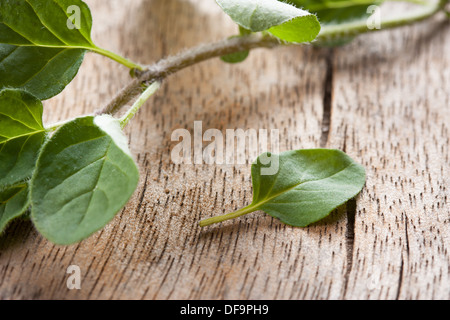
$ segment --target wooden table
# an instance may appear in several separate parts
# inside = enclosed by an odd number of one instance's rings
[[[214,59],[171,76],[157,95],[149,101],[127,130],[131,148],[141,170],[140,185],[130,202],[105,229],[79,244],[67,247],[55,246],[40,236],[30,222],[16,221],[0,239],[0,298],[5,299],[450,299],[449,211],[450,153],[450,27],[442,15],[414,26],[362,36],[349,45],[331,50],[305,46],[255,50],[246,62],[231,66]],[[203,121],[203,129],[279,129],[281,150],[324,147],[342,149],[367,168],[367,183],[360,196],[321,222],[307,228],[291,228],[261,212],[205,229],[198,228],[198,220],[239,209],[252,200],[250,165],[175,165],[171,160],[171,133],[180,127],[193,131],[195,121]],[[149,63],[204,42],[216,41],[236,33],[236,27],[212,0],[129,0],[89,0],[94,18],[93,38],[100,45],[143,63]],[[126,68],[97,55],[89,53],[76,79],[60,96],[45,102],[45,120],[51,122],[93,112],[107,103],[130,80]],[[82,290],[68,290],[66,269],[72,265],[80,266]]]

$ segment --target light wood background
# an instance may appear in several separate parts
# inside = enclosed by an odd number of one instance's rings
[[[414,26],[362,36],[349,45],[331,50],[306,46],[254,51],[246,62],[238,65],[227,65],[216,59],[195,66],[170,77],[156,96],[149,101],[127,130],[132,151],[140,167],[141,179],[138,189],[130,202],[105,229],[79,244],[67,247],[55,246],[41,237],[29,222],[19,221],[12,224],[0,239],[0,299],[450,299],[449,211],[450,65],[450,25],[440,16]],[[232,211],[248,204],[252,198],[250,166],[174,165],[171,161],[171,133],[180,127],[193,131],[194,121],[203,121],[203,129],[280,129],[280,150],[326,147],[342,149],[367,168],[367,184],[358,198],[335,212],[326,220],[304,229],[288,227],[261,212],[201,230],[196,223],[201,219]],[[212,0],[88,0],[94,17],[93,39],[100,45],[143,63],[152,63],[163,57],[204,42],[216,41],[236,33],[236,27]],[[47,122],[90,113],[105,105],[129,80],[127,69],[99,56],[89,53],[76,79],[60,96],[45,102]],[[68,290],[66,269],[71,265],[79,265],[82,276],[82,290]]]

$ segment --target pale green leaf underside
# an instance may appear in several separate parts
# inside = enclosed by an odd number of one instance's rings
[[[253,32],[259,32],[268,30],[273,35],[285,41],[298,43],[314,41],[320,30],[320,25],[315,15],[285,3],[274,0],[216,0],[220,7],[240,26]]]
[[[46,136],[42,121],[43,106],[39,100],[24,91],[8,89],[0,91],[0,189],[19,183],[31,177],[39,151]]]
[[[4,231],[7,225],[14,219],[19,217],[25,213],[28,207],[28,188],[26,184],[21,185],[13,187],[0,191],[0,234]]]
[[[92,42],[90,36],[92,25],[92,18],[88,7],[82,0],[0,0],[0,88],[22,88],[42,100],[48,99],[60,93],[73,79],[77,73],[82,62],[86,51],[97,48]],[[75,11],[69,10],[76,7],[80,14],[77,16],[78,28],[68,29],[68,21],[73,21]]]
[[[123,135],[117,121],[108,116],[102,116],[97,118],[91,117],[79,118],[61,127],[45,145],[38,160],[37,168],[31,182],[32,218],[38,230],[52,242],[65,245],[79,242],[105,226],[127,202],[136,188],[139,178],[139,173],[126,145],[126,139]]]
[[[252,175],[254,190],[253,203],[248,207],[263,211],[289,225],[303,227],[320,220],[327,216],[335,209],[357,195],[365,185],[365,169],[341,151],[324,149],[316,149],[312,150],[302,150],[285,152],[279,155],[272,155],[272,161],[279,161],[279,171],[274,175],[261,175],[261,169],[268,166],[261,165],[259,161],[252,166]]]
[[[339,25],[356,21],[367,20],[370,15],[368,12],[368,8],[372,5],[378,5],[384,1],[378,0],[292,0],[291,3],[299,8],[302,8],[316,14],[322,26],[322,33],[328,26]],[[316,45],[331,47],[344,45],[352,41],[354,37],[346,35],[345,36],[333,37],[321,37],[320,41],[315,42]]]
[[[370,5],[377,4],[383,1],[373,0],[292,0],[288,2],[296,6],[317,14],[318,17],[321,24],[335,24],[357,20],[366,19],[368,18],[369,14],[367,10]]]

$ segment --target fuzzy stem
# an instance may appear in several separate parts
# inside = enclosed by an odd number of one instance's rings
[[[138,64],[134,63],[134,62],[115,53],[108,50],[97,47],[89,49],[98,54],[102,55],[111,59],[131,69],[143,70],[145,68],[144,67]]]
[[[137,70],[135,73],[137,77],[128,85],[105,107],[97,114],[109,114],[114,115],[125,105],[138,96],[142,91],[141,87],[143,83],[147,83],[161,80],[174,73],[188,67],[213,58],[257,48],[273,48],[277,46],[287,44],[265,33],[230,38],[216,43],[203,45],[183,52],[175,56],[161,60],[155,64],[147,67],[144,71]],[[318,42],[341,37],[351,36],[403,26],[416,22],[424,20],[433,16],[444,9],[449,0],[441,0],[433,5],[427,4],[421,12],[382,22],[382,29],[368,29],[366,21],[360,22],[346,23],[338,25],[323,27],[317,39]]]
[[[141,91],[141,84],[147,82],[152,82],[156,80],[161,80],[174,73],[188,67],[213,58],[222,56],[233,53],[249,50],[256,48],[272,48],[280,44],[279,40],[266,35],[253,34],[248,36],[227,39],[219,42],[200,46],[181,53],[175,56],[164,59],[153,65],[147,67],[146,71],[142,72],[136,72],[137,77],[114,98],[99,114],[115,114],[127,103],[138,95]]]

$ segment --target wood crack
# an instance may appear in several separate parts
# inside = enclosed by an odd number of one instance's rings
[[[396,300],[400,300],[400,298],[403,286],[404,262],[405,263],[403,254],[402,253],[400,268],[399,276],[398,285],[396,296]],[[406,249],[406,253],[408,259],[409,257],[410,252],[409,243],[408,226],[407,219],[408,219],[406,215],[405,216],[405,237],[406,245],[405,243]]]
[[[324,86],[323,109],[323,115],[321,127],[321,134],[320,145],[322,148],[326,147],[328,143],[331,123],[332,102],[333,94],[333,90],[334,70],[333,66],[334,54],[334,49],[329,49],[326,58],[326,73]]]
[[[346,209],[347,211],[347,222],[346,245],[346,266],[344,280],[345,281],[344,286],[344,290],[343,297],[345,298],[348,288],[349,281],[350,275],[352,269],[353,261],[354,244],[355,238],[355,228],[356,206],[356,199],[351,199],[353,200],[348,201]]]

